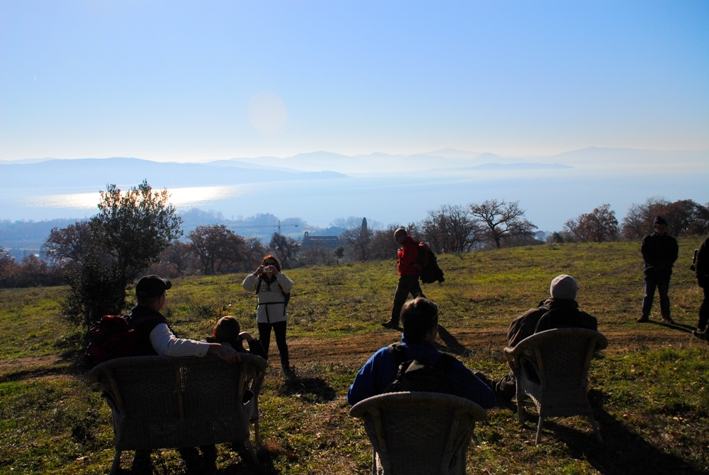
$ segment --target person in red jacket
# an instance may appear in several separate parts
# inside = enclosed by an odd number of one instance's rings
[[[395,294],[391,317],[387,322],[381,323],[384,328],[399,329],[400,314],[408,296],[410,293],[414,298],[421,297],[425,297],[421,289],[419,282],[419,270],[416,263],[418,258],[419,247],[417,242],[410,237],[404,228],[397,228],[394,234],[394,238],[401,247],[398,251],[398,269],[399,279]]]

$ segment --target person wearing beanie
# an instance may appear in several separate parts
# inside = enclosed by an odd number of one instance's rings
[[[641,251],[644,262],[644,293],[641,316],[636,321],[640,323],[648,322],[650,316],[656,288],[660,298],[660,307],[662,319],[665,323],[674,324],[670,314],[669,286],[672,273],[673,264],[678,259],[678,245],[675,238],[667,234],[667,221],[661,216],[657,216],[653,223],[653,233],[643,238],[641,247]]]
[[[399,329],[400,314],[408,296],[410,293],[414,298],[421,297],[425,297],[421,289],[419,282],[419,269],[415,266],[418,258],[419,247],[417,242],[411,238],[403,227],[395,229],[394,238],[397,243],[401,246],[397,253],[398,261],[397,265],[399,278],[396,290],[390,319],[382,324],[383,327],[393,329]]]
[[[561,274],[552,279],[549,291],[551,297],[541,301],[537,308],[530,309],[512,321],[507,331],[508,347],[514,347],[525,338],[542,331],[557,328],[581,328],[593,330],[597,330],[597,319],[589,314],[579,310],[579,306],[575,299],[578,291],[578,284],[574,278],[565,274]],[[508,407],[516,393],[516,381],[514,373],[511,371],[495,383],[488,381],[494,391],[499,405]]]

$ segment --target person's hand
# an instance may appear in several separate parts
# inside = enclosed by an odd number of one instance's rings
[[[240,357],[239,353],[235,350],[233,348],[216,343],[212,343],[208,351],[208,354],[214,354],[228,363],[240,362]]]
[[[263,274],[264,272],[264,265],[260,265],[256,270],[254,273],[255,275],[259,276]]]
[[[243,340],[245,340],[248,342],[254,341],[253,340],[254,338],[248,332],[244,331],[239,333],[239,337]]]

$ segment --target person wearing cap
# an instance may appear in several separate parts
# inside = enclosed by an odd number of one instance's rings
[[[232,348],[215,343],[202,342],[190,339],[177,338],[169,327],[165,318],[160,312],[166,303],[167,292],[172,286],[171,282],[156,275],[148,275],[141,278],[136,286],[137,305],[133,308],[130,316],[131,322],[138,333],[138,345],[137,354],[142,355],[153,355],[178,357],[187,356],[195,356],[202,357],[208,354],[214,354],[227,362],[232,363],[240,360],[238,352]]]
[[[405,352],[408,361],[414,359],[425,365],[435,366],[441,354],[433,344],[438,332],[438,305],[422,297],[418,297],[404,304],[401,313],[401,317],[404,327],[401,346]],[[389,347],[385,346],[373,354],[358,372],[347,394],[347,402],[352,405],[372,396],[383,393],[396,378],[398,371],[398,365]],[[473,401],[487,409],[493,407],[495,403],[494,394],[488,385],[479,379],[459,360],[455,359],[447,371],[447,377],[453,394]]]
[[[419,270],[416,265],[418,257],[418,243],[410,237],[404,228],[400,227],[394,231],[394,239],[401,246],[397,253],[398,260],[397,264],[399,279],[396,290],[390,319],[381,325],[386,328],[399,329],[400,314],[408,296],[410,293],[414,298],[421,297],[425,297],[421,289],[419,282]]]
[[[654,232],[642,239],[641,251],[644,262],[644,293],[641,316],[636,321],[640,323],[648,322],[656,289],[660,298],[660,308],[663,321],[670,324],[675,324],[670,314],[669,286],[673,265],[678,257],[678,245],[675,238],[667,234],[667,222],[662,216],[658,216],[654,219],[653,226]]]
[[[202,357],[208,354],[214,354],[229,363],[240,361],[239,353],[229,346],[218,343],[201,342],[189,339],[177,338],[169,327],[165,318],[160,312],[166,302],[167,292],[172,286],[171,282],[156,275],[146,275],[140,279],[136,286],[137,305],[132,309],[130,320],[138,334],[136,355],[154,355],[175,357],[192,356]],[[203,463],[208,467],[214,465],[217,455],[215,445],[200,446],[204,462],[200,461],[197,455],[196,448],[181,446],[178,450],[185,461],[191,473],[197,473],[202,471]],[[132,473],[152,473],[150,456],[151,450],[137,450],[133,462]]]
[[[589,314],[579,310],[579,306],[575,299],[578,291],[578,284],[574,278],[565,274],[555,276],[550,285],[550,297],[540,302],[537,308],[530,309],[512,321],[508,329],[507,335],[509,347],[514,347],[522,340],[538,332],[555,328],[583,328],[597,331],[597,319]],[[516,380],[514,374],[511,370],[508,374],[492,385],[499,405],[509,405],[516,392]]]

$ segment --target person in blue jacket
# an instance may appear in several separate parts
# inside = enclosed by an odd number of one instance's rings
[[[401,346],[404,350],[408,359],[415,359],[428,366],[434,366],[442,354],[433,344],[438,332],[438,306],[425,298],[419,297],[406,303],[403,308],[401,314],[404,329]],[[398,365],[389,347],[385,346],[372,355],[357,374],[347,394],[347,402],[352,405],[372,396],[382,393],[397,377]],[[454,395],[466,398],[487,409],[495,406],[495,396],[491,388],[478,378],[460,361],[456,359],[447,371],[449,384]]]

